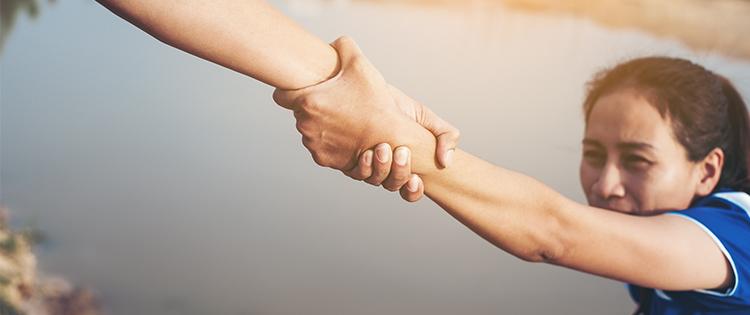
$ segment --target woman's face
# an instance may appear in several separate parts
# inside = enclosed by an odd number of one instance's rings
[[[695,163],[689,161],[684,147],[676,140],[668,117],[662,118],[657,109],[634,89],[621,89],[602,97],[595,103],[589,117],[583,141],[583,154],[580,166],[580,180],[588,201],[589,205],[621,212],[639,215],[655,214],[662,211],[684,209],[688,207],[696,194],[696,183],[700,177]]]

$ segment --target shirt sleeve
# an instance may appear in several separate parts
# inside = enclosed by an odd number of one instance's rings
[[[699,206],[689,208],[685,210],[671,212],[667,214],[683,217],[695,224],[708,234],[724,254],[731,266],[733,275],[733,281],[729,287],[720,291],[703,289],[688,291],[666,291],[671,297],[714,309],[721,308],[730,308],[740,306],[750,307],[750,217],[743,205],[722,198],[713,198]]]

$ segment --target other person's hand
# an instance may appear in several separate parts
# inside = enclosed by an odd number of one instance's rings
[[[436,158],[439,165],[445,167],[450,165],[451,155],[458,141],[459,131],[454,127],[441,119],[426,107],[407,96],[397,89],[387,84],[380,73],[370,64],[353,41],[345,36],[335,41],[332,45],[339,53],[342,71],[335,77],[315,86],[298,90],[275,90],[273,99],[280,105],[293,111],[297,120],[297,128],[303,136],[303,143],[310,152],[317,164],[341,170],[352,178],[363,179],[361,174],[354,175],[353,171],[359,160],[369,156],[370,161],[374,161],[372,153],[364,154],[365,150],[372,147],[377,143],[398,143],[399,131],[407,121],[417,122],[436,136],[437,140]],[[384,181],[384,179],[374,178],[367,181],[373,184]],[[401,177],[388,182],[400,182]],[[388,172],[378,177],[388,176]],[[396,188],[389,185],[390,190]],[[378,168],[376,172],[383,171]]]

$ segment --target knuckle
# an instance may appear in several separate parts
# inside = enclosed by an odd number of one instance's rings
[[[352,44],[354,41],[352,37],[348,35],[344,35],[340,37],[339,40],[341,43]]]
[[[319,139],[319,134],[317,131],[318,129],[314,122],[307,119],[298,120],[295,126],[299,133],[312,141],[312,139]]]
[[[385,181],[389,175],[390,170],[388,168],[384,167],[380,168],[377,168],[375,172],[377,179],[378,177],[381,181]]]
[[[386,190],[393,192],[394,192],[399,190],[399,187],[398,187],[392,183],[384,183],[383,186]]]
[[[354,71],[357,72],[362,72],[367,69],[367,61],[363,56],[359,55],[355,55],[350,58],[349,63],[349,68]]]
[[[288,96],[289,92],[284,90],[279,89],[275,89],[272,95],[272,98],[275,103],[281,106],[287,107],[288,106],[292,104],[288,104],[289,100],[292,99]]]
[[[383,180],[382,176],[381,178],[377,173],[364,180],[368,183],[375,186],[379,186],[382,184]]]
[[[314,152],[310,152],[311,156],[313,160],[317,165],[322,166],[320,159],[318,154]]]
[[[307,112],[313,112],[320,108],[323,100],[322,99],[319,95],[315,93],[311,93],[301,98],[300,101],[299,107],[303,110]]]
[[[450,129],[445,135],[448,141],[452,143],[457,143],[461,135],[461,134],[460,130],[454,127],[451,127]]]
[[[363,178],[359,172],[343,172],[345,175],[355,180],[356,180],[360,181],[364,179]]]
[[[320,166],[327,167],[328,165],[328,159],[325,154],[323,154],[316,150],[314,150],[310,152],[314,161],[314,162]]]
[[[415,202],[421,199],[423,195],[421,192],[411,192],[407,190],[406,194],[407,198],[406,197],[407,201],[411,202]]]
[[[314,150],[314,144],[310,137],[303,136],[302,139],[302,143],[305,148],[312,153]]]
[[[296,130],[301,134],[305,134],[304,130],[305,130],[303,121],[299,120],[298,119],[295,125]]]
[[[365,168],[368,166],[364,166],[360,165],[357,170],[356,175],[361,179],[363,179],[368,178],[371,172],[367,169]]]
[[[303,145],[310,153],[313,160],[317,165],[325,167],[332,167],[332,160],[329,154],[316,142],[307,137],[303,137]]]
[[[395,181],[401,183],[405,183],[409,179],[411,174],[410,174],[409,170],[408,170],[404,168],[400,168],[402,169],[397,169],[393,172],[391,174],[391,178]]]
[[[297,120],[302,120],[306,117],[303,112],[298,110],[294,110],[293,113],[294,118]]]
[[[409,202],[414,202],[418,200],[419,198],[419,196],[414,193],[412,193],[405,188],[407,187],[403,187],[400,191],[401,198]]]

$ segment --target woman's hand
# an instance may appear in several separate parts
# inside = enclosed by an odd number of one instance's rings
[[[297,129],[303,136],[302,143],[311,153],[316,164],[344,171],[350,170],[356,166],[357,157],[367,149],[383,142],[398,143],[400,138],[407,137],[415,122],[404,114],[392,97],[390,88],[382,76],[361,53],[355,42],[345,36],[336,40],[332,45],[338,51],[341,65],[341,72],[333,78],[315,86],[292,91],[276,89],[273,96],[277,104],[294,111]]]
[[[440,166],[444,168],[449,167],[452,161],[452,156],[458,144],[460,135],[460,131],[455,127],[438,116],[427,107],[408,96],[398,89],[389,85],[389,88],[397,106],[409,117],[431,132],[435,136],[437,141],[436,158]]]
[[[410,202],[414,202],[418,200],[423,196],[424,186],[420,177],[416,174],[411,174],[411,153],[407,146],[396,147],[391,157],[391,148],[389,144],[385,143],[380,143],[372,149],[365,151],[359,158],[357,166],[352,170],[342,172],[346,175],[357,180],[362,180],[375,186],[381,186],[390,191],[399,191],[402,198]]]
[[[390,143],[397,145],[404,142],[398,140],[409,136],[415,122],[430,131],[437,139],[436,156],[437,164],[443,167],[450,165],[452,153],[458,142],[459,132],[456,128],[441,119],[426,107],[407,96],[397,89],[387,84],[381,75],[367,60],[353,41],[343,36],[332,44],[339,54],[342,70],[337,76],[318,85],[298,90],[275,90],[273,99],[281,106],[293,110],[297,123],[297,128],[303,136],[303,143],[310,152],[317,164],[341,170],[350,177],[364,180],[375,185],[385,182],[387,189],[396,190],[404,186],[404,178],[408,181],[410,177],[397,172],[388,177],[392,170],[380,164],[373,153],[364,153],[367,149],[372,148],[378,143]],[[365,160],[375,164],[370,170],[355,170],[356,166]],[[413,193],[406,190],[407,200],[415,200]],[[374,175],[359,172],[374,172]],[[391,159],[389,154],[388,164]]]

